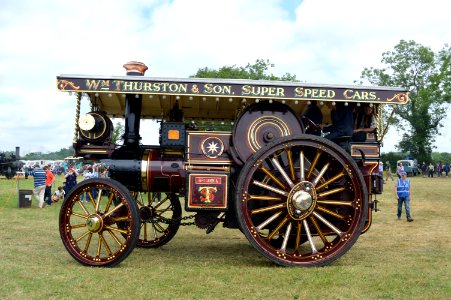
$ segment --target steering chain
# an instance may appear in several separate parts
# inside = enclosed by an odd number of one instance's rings
[[[174,219],[172,218],[166,218],[162,216],[154,216],[148,219],[142,219],[141,222],[146,223],[164,223],[169,225],[174,224],[180,221],[187,220],[195,218],[195,215],[189,215],[191,216],[186,216]],[[185,223],[180,223],[179,226],[188,226],[195,225],[195,222],[189,222]]]

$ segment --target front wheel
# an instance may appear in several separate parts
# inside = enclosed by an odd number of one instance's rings
[[[99,266],[110,267],[119,263],[127,257],[135,247],[138,238],[140,222],[136,204],[126,187],[112,179],[94,178],[83,181],[75,186],[67,196],[62,205],[59,220],[60,235],[64,245],[73,258],[82,264],[90,266]]]
[[[311,135],[300,135],[302,136],[281,138],[256,152],[246,163],[239,176],[236,195],[237,218],[245,235],[250,242],[261,254],[280,265],[289,266],[321,266],[331,263],[349,250],[356,241],[362,231],[366,218],[368,203],[366,186],[362,175],[357,165],[347,153],[337,145],[323,138]]]

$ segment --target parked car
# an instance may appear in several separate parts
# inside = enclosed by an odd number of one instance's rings
[[[400,162],[403,166],[404,170],[407,174],[409,176],[415,176],[421,173],[415,161],[413,160],[398,160],[397,163],[398,166]]]

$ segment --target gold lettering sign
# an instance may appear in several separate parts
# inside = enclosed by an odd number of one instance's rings
[[[263,81],[261,85],[259,81],[219,80],[204,80],[176,79],[169,81],[147,78],[140,80],[127,80],[127,78],[108,78],[98,79],[60,76],[57,85],[59,89],[64,91],[130,93],[147,94],[199,95],[240,98],[251,98],[281,100],[316,100],[362,102],[397,103],[402,104],[408,102],[408,92],[398,88],[385,88],[375,87],[375,89],[356,86],[352,87],[341,87],[335,86],[331,87],[316,85],[301,84],[297,82],[288,82],[284,83]]]

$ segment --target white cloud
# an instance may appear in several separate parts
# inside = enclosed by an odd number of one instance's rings
[[[280,0],[261,1],[257,0],[176,0],[170,1],[82,0],[75,2],[49,0],[37,1],[3,0],[0,15],[0,141],[0,150],[13,150],[15,146],[22,146],[23,152],[38,151],[54,151],[72,144],[75,100],[56,91],[56,76],[60,74],[124,75],[123,64],[130,60],[144,61],[149,67],[148,76],[188,77],[202,67],[218,68],[225,65],[245,65],[259,58],[270,59],[276,66],[270,71],[277,75],[287,73],[296,74],[298,79],[316,83],[351,84],[359,77],[363,67],[379,66],[382,52],[390,50],[402,39],[411,39],[437,51],[451,41],[451,20],[448,16],[451,6],[447,1],[418,1],[305,0],[292,11],[287,11],[287,2]],[[157,131],[145,123],[143,135],[143,142],[156,143]],[[449,136],[444,135],[437,138],[438,151],[449,151],[451,144]],[[390,141],[385,143],[384,150],[389,151],[399,135],[389,133]],[[446,133],[446,127],[440,131]]]

